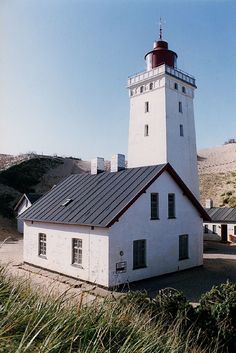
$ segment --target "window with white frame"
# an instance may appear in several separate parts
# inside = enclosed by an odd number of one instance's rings
[[[137,269],[146,267],[146,240],[144,239],[140,240],[137,240],[133,241],[133,269]]]
[[[189,249],[188,234],[182,234],[184,235],[179,235],[179,260],[183,260],[188,258],[189,256]]]
[[[147,100],[145,103],[145,113],[148,113],[149,111],[149,103]]]
[[[82,239],[77,239],[73,238],[72,241],[72,264],[78,265],[82,265]]]
[[[46,243],[46,234],[42,233],[39,233],[39,242],[38,255],[44,257],[46,257],[46,252],[47,248]]]
[[[175,208],[175,194],[173,193],[169,193],[168,196],[168,218],[171,219],[175,218],[176,213]]]

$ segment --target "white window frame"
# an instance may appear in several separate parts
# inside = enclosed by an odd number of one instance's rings
[[[83,253],[82,247],[83,243],[82,239],[78,238],[72,238],[72,265],[78,266],[82,267]]]
[[[47,252],[47,237],[45,233],[39,233],[38,236],[38,256],[45,258],[46,258]]]

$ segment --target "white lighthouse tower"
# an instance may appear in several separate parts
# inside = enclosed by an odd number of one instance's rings
[[[147,166],[169,162],[196,197],[199,197],[196,142],[193,105],[194,91],[196,87],[194,77],[185,73],[177,68],[177,54],[168,49],[168,43],[162,40],[162,32],[160,27],[160,37],[158,41],[154,43],[154,49],[145,55],[147,66],[146,71],[135,75],[128,79],[128,84],[130,99],[130,116],[128,150],[128,166],[132,167]]]

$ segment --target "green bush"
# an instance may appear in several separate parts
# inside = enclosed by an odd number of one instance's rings
[[[211,290],[202,296],[200,301],[200,305],[197,310],[199,315],[198,321],[200,325],[203,329],[207,331],[210,336],[214,337],[218,336],[222,342],[230,347],[230,351],[235,352],[236,350],[236,284],[228,281],[227,282],[218,286],[214,286]]]

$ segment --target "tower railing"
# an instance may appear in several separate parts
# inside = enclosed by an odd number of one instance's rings
[[[145,80],[149,78],[153,78],[160,75],[165,73],[176,78],[189,84],[195,87],[196,87],[195,80],[195,78],[187,73],[179,69],[171,67],[165,64],[163,64],[151,70],[138,73],[128,78],[128,87],[136,83],[138,83]]]

